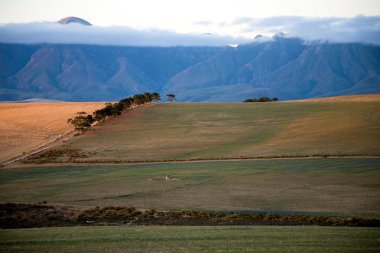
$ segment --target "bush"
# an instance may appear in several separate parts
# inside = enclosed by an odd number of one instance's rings
[[[279,101],[279,99],[277,97],[271,98],[263,96],[264,97],[256,98],[250,98],[243,101],[244,102],[272,102]]]

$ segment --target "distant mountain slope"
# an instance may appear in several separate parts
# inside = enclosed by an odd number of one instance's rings
[[[272,41],[242,45],[235,48],[229,47],[130,47],[75,45],[30,45],[0,44],[0,100],[21,100],[35,97],[76,101],[95,100],[112,100],[146,91],[156,91],[164,94],[175,93],[179,101],[241,101],[249,97],[268,96],[276,96],[282,99],[294,99],[349,94],[380,93],[380,46],[353,44],[306,43],[300,39],[276,37]]]
[[[219,93],[219,86],[236,86],[236,92],[242,93],[241,84],[249,84],[244,87],[244,94],[275,96],[285,99],[307,98],[321,96],[347,94],[374,93],[380,93],[380,47],[357,44],[317,44],[305,45],[301,40],[293,39],[278,39],[272,42],[261,44],[247,45],[225,51],[203,62],[189,68],[173,77],[165,88],[181,95],[186,96],[189,90],[196,90],[206,86],[210,92]]]
[[[205,47],[199,48],[183,48],[179,47],[167,48],[152,48],[76,45],[41,45],[33,47],[24,45],[0,44],[1,64],[7,66],[0,69],[1,86],[0,93],[0,100],[20,100],[34,97],[74,101],[101,100],[112,100],[138,93],[149,91],[161,91],[161,87],[165,84],[170,77],[186,68],[211,57],[222,49]],[[15,63],[18,54],[24,50],[23,57]]]

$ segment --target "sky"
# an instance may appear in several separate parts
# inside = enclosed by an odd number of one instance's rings
[[[84,43],[93,42],[97,44],[127,44],[146,45],[150,44],[165,45],[201,45],[205,44],[210,45],[244,43],[251,40],[258,34],[269,36],[280,32],[308,40],[325,40],[341,42],[354,42],[361,41],[369,43],[380,44],[380,0],[264,0],[260,1],[252,0],[146,0],[39,0],[0,0],[0,42],[25,42],[29,43],[42,42],[64,43],[71,42]],[[51,23],[68,16],[75,16],[80,17],[92,23],[95,27],[76,27],[72,26],[68,29],[51,25]]]

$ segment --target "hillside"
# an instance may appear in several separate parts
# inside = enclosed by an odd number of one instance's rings
[[[59,162],[64,161],[111,162],[146,161],[179,160],[255,158],[262,157],[326,156],[380,155],[379,135],[380,117],[380,100],[375,101],[340,101],[310,102],[236,103],[163,103],[135,109],[125,113],[119,117],[92,128],[89,132],[74,138],[61,145],[54,148],[55,152],[51,152],[44,156],[32,158],[29,162]],[[71,151],[79,152],[78,156],[70,157]]]
[[[66,134],[72,132],[73,129],[71,125],[67,123],[67,119],[71,117],[78,111],[85,111],[90,113],[97,109],[102,107],[104,103],[97,103],[92,102],[88,103],[0,103],[0,162],[32,150],[60,138]]]
[[[133,47],[123,46],[63,45],[44,44],[40,45],[0,44],[0,100],[18,100],[34,98],[44,98],[71,101],[94,101],[115,100],[137,93],[157,91],[162,94],[172,93],[176,94],[178,101],[186,101],[239,102],[251,97],[265,96],[278,97],[282,100],[339,95],[380,93],[380,47],[356,43],[307,43],[299,39],[276,37],[271,41],[241,45],[235,48],[229,47]]]

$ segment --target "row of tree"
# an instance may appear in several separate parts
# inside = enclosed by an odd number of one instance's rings
[[[255,98],[246,99],[244,102],[272,102],[280,100],[276,97],[272,98],[267,97],[263,96],[265,97]]]
[[[139,106],[153,102],[157,102],[161,100],[160,96],[157,92],[151,93],[146,92],[143,94],[137,94],[131,97],[125,98],[115,103],[106,103],[104,108],[96,110],[92,115],[88,114],[84,112],[78,112],[74,117],[70,118],[67,122],[73,125],[76,131],[82,132],[90,128],[94,122],[100,122],[110,117],[115,117],[121,114],[121,112],[127,109]]]

